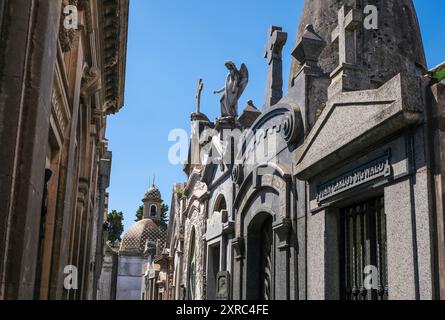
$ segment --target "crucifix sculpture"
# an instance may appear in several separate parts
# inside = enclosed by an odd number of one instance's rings
[[[265,49],[264,58],[267,59],[268,65],[268,76],[266,92],[266,99],[265,106],[266,108],[276,104],[282,98],[283,94],[282,87],[283,87],[282,66],[282,52],[283,48],[287,41],[287,33],[282,31],[282,27],[271,26],[269,30],[269,38]]]
[[[202,79],[199,79],[197,90],[196,101],[196,113],[199,114],[201,113],[201,97],[204,86],[204,83]]]

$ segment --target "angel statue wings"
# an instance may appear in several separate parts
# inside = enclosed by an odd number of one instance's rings
[[[221,103],[221,117],[224,118],[238,117],[238,101],[248,84],[249,76],[248,70],[244,62],[241,66],[239,71],[236,66],[232,61],[229,61],[224,64],[229,71],[228,75],[226,79],[225,87],[221,89],[214,92],[214,94],[218,94],[223,93],[220,101]]]

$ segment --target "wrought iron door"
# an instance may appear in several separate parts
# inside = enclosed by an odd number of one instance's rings
[[[382,197],[368,201],[343,209],[341,213],[342,240],[341,270],[342,298],[346,300],[387,300],[388,296],[387,261],[386,228],[386,216],[384,208],[384,198]]]

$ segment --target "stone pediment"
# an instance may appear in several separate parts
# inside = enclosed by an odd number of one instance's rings
[[[414,125],[420,122],[423,109],[420,90],[421,78],[399,74],[378,89],[362,91],[344,92],[335,96],[328,102],[326,107],[302,146],[297,150],[295,173],[299,179],[307,180],[370,146],[376,142],[408,126]]]

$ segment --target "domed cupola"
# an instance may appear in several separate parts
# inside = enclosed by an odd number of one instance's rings
[[[120,254],[129,255],[143,255],[146,253],[147,247],[156,247],[163,248],[166,240],[167,226],[162,220],[162,197],[158,188],[153,184],[151,188],[144,194],[144,198],[142,200],[144,208],[142,220],[135,223],[125,234],[122,241],[120,249]]]
[[[156,186],[153,186],[145,193],[143,201],[153,201],[162,202],[162,199],[161,194],[159,190]]]
[[[159,246],[161,249],[165,245],[167,232],[167,226],[163,223],[157,223],[150,219],[144,219],[140,221],[135,223],[125,234],[121,243],[120,250],[119,249],[120,254],[129,255],[144,255],[147,245],[152,246]]]

